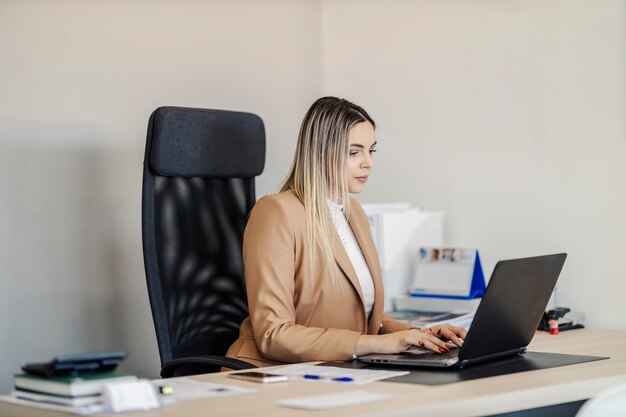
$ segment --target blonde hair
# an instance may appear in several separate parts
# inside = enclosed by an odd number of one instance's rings
[[[375,128],[375,123],[364,109],[344,99],[333,97],[323,97],[314,102],[304,117],[300,129],[294,159],[289,172],[281,187],[281,191],[292,190],[304,205],[311,273],[314,277],[315,251],[316,245],[320,248],[326,271],[336,281],[340,275],[333,253],[332,244],[334,229],[328,207],[328,200],[344,205],[344,211],[347,217],[350,211],[347,184],[346,167],[349,150],[349,136],[352,129],[357,123],[370,122]]]

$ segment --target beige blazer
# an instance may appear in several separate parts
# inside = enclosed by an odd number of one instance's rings
[[[260,199],[253,208],[244,233],[243,248],[246,287],[250,316],[242,322],[239,339],[228,349],[227,356],[244,360],[259,366],[322,360],[352,360],[359,335],[385,333],[408,329],[409,325],[387,319],[384,314],[384,300],[382,280],[378,257],[371,235],[367,217],[359,203],[351,199],[349,222],[371,272],[375,289],[375,299],[370,319],[366,315],[361,287],[348,255],[336,234],[332,242],[335,258],[343,274],[338,283],[323,272],[321,250],[316,253],[316,275],[312,276],[307,266],[309,257],[306,230],[304,206],[291,190]]]

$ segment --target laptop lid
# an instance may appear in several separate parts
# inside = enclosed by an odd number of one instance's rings
[[[460,367],[523,352],[532,339],[562,269],[567,255],[563,253],[528,258],[500,261],[495,267],[485,293],[479,306],[463,346],[460,350],[451,351],[450,354],[422,353],[376,354],[359,357],[358,360],[367,363],[443,367],[455,366]]]
[[[532,339],[537,328],[564,264],[567,254],[566,253],[502,261],[497,263],[486,291],[480,304],[469,332],[459,355],[460,366],[467,364],[499,355],[499,353],[525,349]]]

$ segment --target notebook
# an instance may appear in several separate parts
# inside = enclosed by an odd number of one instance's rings
[[[421,349],[395,354],[375,354],[362,356],[357,359],[363,363],[443,368],[455,367],[460,368],[509,356],[523,354],[534,335],[564,264],[567,253],[501,261],[497,263],[462,348],[453,349],[446,353],[437,353]]]

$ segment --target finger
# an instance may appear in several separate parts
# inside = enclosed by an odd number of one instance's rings
[[[442,353],[449,350],[448,346],[442,341],[435,336],[425,332],[411,334],[407,339],[405,339],[407,343],[431,350],[435,352]]]
[[[451,335],[455,335],[461,339],[465,339],[467,335],[467,330],[463,328],[446,324],[434,328],[434,334],[440,338],[446,340],[452,340]]]
[[[465,339],[467,335],[467,330],[463,328],[455,326],[449,326],[449,330],[460,339]]]
[[[424,345],[424,347],[434,352],[439,353],[444,353],[448,351],[449,349],[441,340],[435,337],[425,339],[421,341]]]
[[[444,341],[437,337],[433,335],[427,335],[427,341],[434,345],[437,349],[431,349],[437,352],[444,353],[442,352],[447,351],[452,347],[447,345]]]
[[[463,340],[456,335],[452,330],[447,329],[445,332],[444,332],[448,339],[452,342],[459,347],[462,347],[463,344]]]
[[[432,334],[438,337],[441,336],[442,330],[442,326],[440,325],[441,326],[436,326],[432,327],[429,329]]]
[[[450,325],[442,325],[432,328],[432,334],[439,338],[440,339],[445,341],[450,340],[449,336],[447,336],[447,330],[449,326]]]
[[[455,332],[457,336],[464,340],[466,339],[467,335],[467,330],[463,328],[457,328],[458,330],[459,331]]]
[[[403,342],[405,346],[405,350],[410,350],[416,347],[424,347],[422,332],[422,330],[410,329],[403,338]]]
[[[435,341],[425,337],[421,337],[421,338],[416,339],[409,342],[411,345],[415,345],[421,348],[430,350],[439,353],[443,348],[437,345]]]

